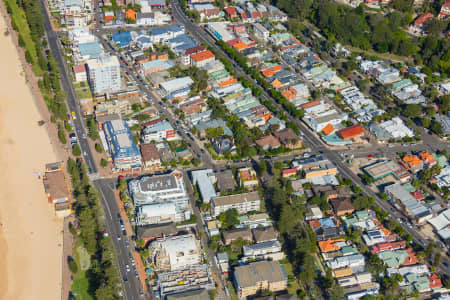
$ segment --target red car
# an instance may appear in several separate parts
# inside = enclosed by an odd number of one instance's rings
[[[367,155],[368,158],[372,158],[375,157],[371,154]]]
[[[350,77],[347,78],[349,79],[347,80],[352,81],[352,78]]]

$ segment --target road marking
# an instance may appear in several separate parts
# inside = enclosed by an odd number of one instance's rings
[[[112,220],[112,216],[108,203],[107,199],[104,194],[101,188],[99,189],[104,199],[105,204],[105,208],[106,207],[111,220]]]

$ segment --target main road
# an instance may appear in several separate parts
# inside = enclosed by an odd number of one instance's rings
[[[105,214],[106,231],[112,239],[116,250],[118,265],[118,270],[122,279],[123,279],[124,295],[125,300],[130,300],[139,299],[139,292],[141,289],[139,279],[135,276],[130,255],[133,250],[134,241],[129,238],[130,232],[125,236],[123,235],[119,219],[120,219],[120,213],[115,194],[115,192],[117,181],[114,179],[99,179],[94,181],[94,185],[100,193]],[[151,295],[147,295],[148,300]],[[127,247],[126,241],[128,241],[128,245]],[[129,269],[126,268],[128,264]]]
[[[83,119],[74,89],[71,77],[68,72],[65,62],[64,56],[58,44],[59,43],[57,34],[53,29],[50,23],[50,18],[46,7],[45,0],[40,0],[44,17],[44,25],[47,37],[49,47],[55,60],[58,64],[61,74],[60,80],[63,89],[67,95],[66,100],[67,105],[70,112],[70,116],[73,120],[73,125],[82,153],[84,160],[88,167],[89,174],[94,175],[97,173],[97,167],[91,151],[87,137]],[[71,114],[74,113],[74,118]]]

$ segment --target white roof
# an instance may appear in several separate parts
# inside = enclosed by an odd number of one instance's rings
[[[444,240],[450,239],[450,227],[447,227],[443,229],[438,231],[437,234]]]
[[[194,236],[191,234],[187,235],[183,235],[174,237],[167,239],[163,242],[164,247],[166,252],[169,257],[171,264],[178,262],[178,257],[184,257],[182,256],[192,255],[198,252],[197,245]]]
[[[156,204],[144,205],[140,207],[140,212],[143,216],[148,218],[153,217],[155,217],[163,215],[175,215],[176,213],[176,207],[175,203],[171,202],[167,202],[169,203],[162,203]]]
[[[427,221],[438,231],[450,225],[450,209],[448,209],[446,210],[437,216]]]
[[[188,76],[186,77],[179,78],[169,81],[165,82],[160,84],[163,89],[169,93],[183,88],[188,87],[193,84],[193,80],[189,77]]]

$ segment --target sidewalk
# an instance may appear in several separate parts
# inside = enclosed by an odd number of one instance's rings
[[[130,238],[134,233],[133,229],[126,213],[124,205],[120,198],[119,192],[116,188],[114,191],[115,196],[119,209],[121,218],[123,221],[125,229],[127,233],[127,238],[130,242],[129,236]],[[147,287],[146,282],[147,276],[145,271],[145,267],[142,261],[140,254],[136,251],[132,251],[133,258],[134,258],[138,275],[142,290],[145,292],[147,291]]]
[[[62,290],[61,299],[66,300],[64,299],[69,299],[69,294],[71,290],[71,286],[73,277],[68,265],[68,257],[73,256],[73,248],[75,244],[75,240],[74,240],[73,236],[69,230],[69,223],[74,224],[75,218],[72,214],[64,219],[63,236],[63,249],[62,258],[63,262],[62,263],[63,267],[62,272]]]

